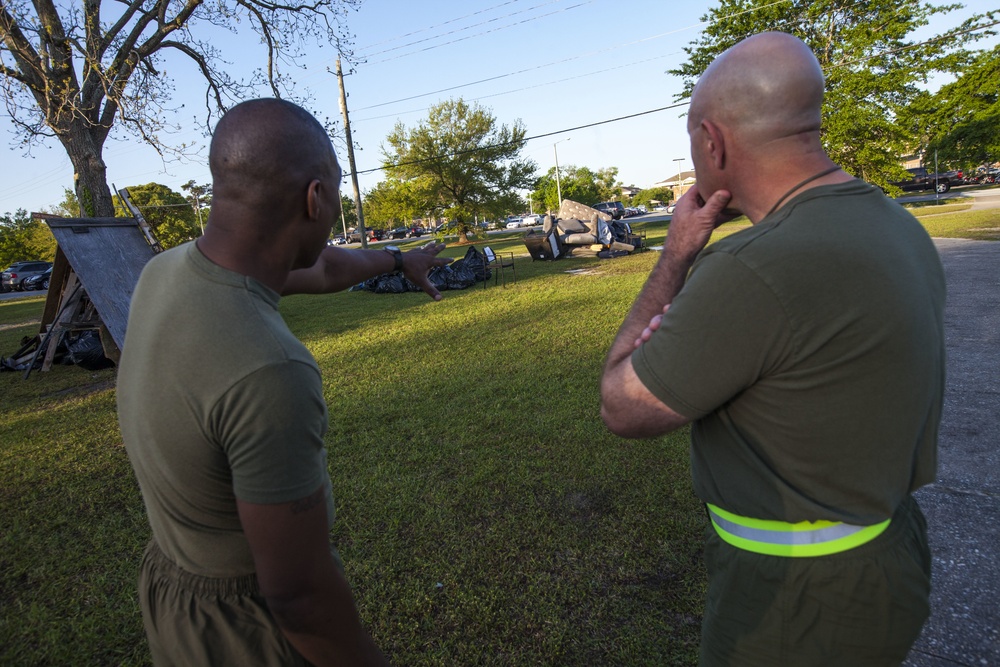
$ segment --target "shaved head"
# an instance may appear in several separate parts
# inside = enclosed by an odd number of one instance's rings
[[[280,211],[285,205],[299,206],[304,199],[303,193],[313,179],[331,180],[334,187],[339,187],[341,172],[330,140],[320,123],[308,112],[295,104],[279,99],[258,99],[241,103],[228,111],[218,123],[211,144],[209,161],[213,180],[213,195],[217,200],[238,202],[245,206],[270,211]]]
[[[817,60],[809,47],[796,37],[784,33],[770,32],[752,36],[730,48],[712,62],[699,80],[692,95],[689,113],[689,128],[696,126],[705,118],[727,127],[749,146],[757,145],[807,132],[819,132],[824,85],[823,73]]]

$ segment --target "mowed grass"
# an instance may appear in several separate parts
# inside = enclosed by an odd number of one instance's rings
[[[363,620],[395,665],[692,664],[696,658],[704,578],[700,557],[704,513],[690,489],[686,433],[634,443],[609,435],[599,418],[598,380],[606,348],[658,253],[650,252],[612,261],[580,259],[545,263],[517,257],[517,284],[448,292],[439,304],[420,294],[380,295],[363,292],[283,299],[281,311],[321,365],[330,412],[329,457],[338,511],[333,538],[345,561]],[[138,665],[149,662],[136,597],[136,571],[150,531],[116,423],[114,373],[60,366],[47,373],[0,373],[0,664]],[[41,297],[0,303],[0,350],[8,355],[39,328]],[[519,235],[490,241],[495,248],[525,252]],[[461,257],[466,248],[453,246],[446,253]]]
[[[316,356],[323,372],[331,422],[327,438],[338,515],[332,537],[343,556],[363,620],[394,665],[695,665],[705,577],[700,557],[705,515],[690,487],[686,431],[651,440],[625,441],[607,433],[599,417],[598,381],[606,348],[659,254],[653,251],[611,260],[529,261],[519,233],[489,239],[492,247],[517,254],[517,284],[446,292],[439,304],[420,294],[380,295],[363,292],[284,298],[281,309],[290,326]],[[56,366],[48,373],[0,373],[0,665],[141,665],[149,662],[135,591],[137,567],[150,531],[116,422],[114,369],[92,372],[71,366]],[[0,302],[0,354],[9,355],[38,330],[43,298]],[[951,232],[1000,225],[968,212],[940,225]],[[662,245],[666,226],[646,224],[650,245]],[[749,223],[736,221],[717,230],[721,237]],[[444,254],[460,258],[467,248],[453,245]]]

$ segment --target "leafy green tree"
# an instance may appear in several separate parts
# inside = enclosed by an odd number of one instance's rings
[[[937,151],[939,161],[967,168],[1000,161],[1000,45],[990,50],[981,51],[976,59],[960,75],[954,82],[944,85],[934,94],[924,93],[910,106],[909,115],[915,134],[926,138],[925,153],[930,155]]]
[[[17,261],[38,259],[52,261],[55,255],[56,242],[47,225],[39,220],[35,220],[23,209],[18,209],[12,216],[9,212],[0,217],[0,270]]]
[[[43,208],[43,212],[62,217],[75,218],[82,216],[78,200],[73,190],[69,188],[63,188],[63,200],[57,204]]]
[[[164,185],[156,183],[151,183],[127,188],[130,198],[146,220],[163,248],[169,248],[197,238],[201,232],[193,209],[185,197]],[[116,203],[116,212],[118,216],[130,217],[132,215]]]
[[[401,181],[393,179],[387,179],[380,182],[364,194],[363,203],[366,221],[372,227],[390,228],[402,225],[408,225],[413,218],[420,216],[421,212],[420,203],[417,198],[417,194],[414,181]]]
[[[356,227],[357,223],[357,213],[355,203],[353,198],[341,192],[341,201],[343,217],[343,224],[350,228]]]
[[[202,233],[204,229],[204,225],[208,218],[210,211],[212,200],[212,184],[198,184],[192,179],[180,187],[189,194],[185,198],[194,210],[196,220]]]
[[[560,206],[558,191],[561,191],[562,198],[590,206],[600,202],[621,198],[621,184],[617,178],[618,171],[617,167],[603,168],[595,172],[586,167],[578,167],[574,165],[561,166],[558,189],[555,177],[555,167],[550,168],[546,174],[535,181],[534,189],[530,196],[535,207],[540,210],[550,210],[554,213],[558,211]]]
[[[708,24],[700,38],[684,49],[690,58],[679,69],[669,71],[684,78],[686,87],[677,99],[688,98],[698,77],[716,56],[739,41],[756,33],[774,30],[795,34],[812,48],[826,75],[826,95],[823,107],[823,143],[830,156],[846,170],[867,181],[883,186],[903,175],[898,156],[911,153],[918,141],[901,117],[907,104],[919,95],[919,85],[933,72],[955,72],[968,62],[969,53],[961,47],[984,35],[974,29],[982,23],[984,15],[975,16],[947,34],[916,41],[911,37],[915,30],[929,24],[932,18],[958,9],[958,4],[935,6],[915,0],[792,0],[775,4],[772,0],[722,0],[701,19]]]
[[[383,167],[388,178],[407,185],[418,210],[448,217],[454,224],[460,241],[466,242],[477,218],[495,218],[520,208],[521,197],[517,192],[532,186],[536,163],[519,155],[525,144],[526,130],[519,119],[510,126],[499,125],[489,109],[459,99],[446,101],[432,107],[426,120],[409,129],[398,122],[382,147]]]
[[[338,51],[345,52],[345,10],[359,6],[361,0],[319,0],[291,5],[263,0],[170,0],[57,2],[53,0],[3,0],[0,4],[0,99],[24,145],[54,136],[66,151],[77,177],[74,186],[84,217],[110,217],[115,209],[107,182],[103,148],[113,128],[125,131],[166,153],[178,148],[167,143],[174,128],[168,124],[170,99],[174,85],[164,65],[165,54],[174,54],[190,64],[205,82],[205,124],[230,103],[247,98],[265,86],[276,96],[287,96],[295,79],[285,69],[294,66],[307,40],[334,45]],[[223,69],[228,64],[204,31],[219,29],[235,32],[237,27],[257,33],[263,69],[247,80],[231,78]],[[184,86],[193,85],[184,71]]]
[[[674,194],[672,188],[663,187],[646,189],[639,191],[632,199],[633,205],[644,205],[650,208],[657,205],[652,202],[657,202],[664,204],[673,200]]]

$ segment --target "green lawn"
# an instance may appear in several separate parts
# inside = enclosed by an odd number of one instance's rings
[[[345,560],[363,619],[390,658],[397,665],[694,665],[705,579],[700,557],[704,512],[690,489],[686,431],[650,441],[625,441],[608,434],[599,418],[598,380],[606,348],[659,253],[647,252],[613,260],[579,259],[532,263],[517,233],[490,242],[517,254],[517,284],[448,292],[438,304],[421,294],[380,295],[363,292],[283,299],[282,310],[292,330],[309,346],[323,370],[331,420],[328,443],[338,514],[333,537]],[[96,372],[59,365],[47,373],[0,375],[0,665],[136,665],[149,663],[135,593],[136,567],[150,532],[116,424],[114,369]],[[0,303],[0,354],[9,355],[37,330],[43,299],[36,297]],[[940,224],[945,231],[1000,226],[967,213]],[[650,245],[663,244],[665,225],[648,225]],[[445,253],[458,258],[466,249],[452,246]],[[732,222],[717,233],[728,234],[740,225]]]

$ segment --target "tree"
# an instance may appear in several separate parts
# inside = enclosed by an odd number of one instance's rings
[[[64,188],[63,193],[63,200],[58,204],[42,208],[44,212],[62,217],[75,218],[80,217],[80,207],[76,195],[72,189],[68,188]]]
[[[212,184],[198,184],[192,179],[180,187],[189,193],[185,199],[188,201],[195,213],[195,217],[202,234],[204,233],[204,224],[209,214],[212,201]]]
[[[113,2],[106,0],[58,3],[53,0],[3,0],[0,4],[0,95],[25,146],[47,137],[55,137],[65,149],[75,171],[74,189],[85,217],[111,216],[114,210],[102,149],[115,126],[153,145],[161,153],[172,150],[163,135],[170,132],[168,106],[173,84],[163,65],[169,54],[176,54],[195,67],[206,83],[206,125],[232,101],[244,99],[265,83],[276,97],[291,92],[291,80],[283,69],[295,63],[307,38],[336,45],[339,52],[343,44],[342,21],[347,8],[359,6],[361,0],[313,0],[307,4],[288,5],[262,0],[139,0]],[[248,26],[261,37],[267,69],[238,80],[223,71],[224,60],[203,32],[221,28],[235,31],[237,26]]]
[[[560,206],[558,191],[561,191],[562,198],[590,206],[599,202],[621,198],[621,184],[617,178],[618,171],[617,167],[603,168],[595,172],[586,167],[568,166],[560,167],[560,175],[558,187],[555,178],[555,168],[553,167],[543,176],[536,180],[531,197],[533,204],[541,210],[550,210],[556,213]]]
[[[770,0],[723,0],[701,19],[709,23],[702,36],[685,49],[690,59],[672,73],[685,78],[685,89],[677,99],[688,98],[698,77],[718,54],[744,38],[763,31],[778,30],[797,35],[814,50],[826,77],[826,95],[823,107],[823,144],[832,158],[853,175],[882,186],[903,175],[898,157],[912,152],[917,140],[902,118],[906,105],[920,94],[918,86],[933,72],[955,72],[968,62],[969,54],[962,46],[982,36],[974,31],[985,15],[974,16],[949,33],[917,42],[909,38],[913,31],[928,24],[931,17],[957,9],[959,5],[934,6],[914,0],[792,0],[778,4]]]
[[[23,209],[18,209],[12,216],[9,212],[0,217],[0,270],[17,261],[38,259],[52,261],[55,255],[56,242],[48,227],[44,222],[34,219]]]
[[[193,209],[185,197],[164,185],[156,183],[126,187],[131,200],[151,227],[162,247],[166,249],[196,238],[200,235],[200,228]],[[131,216],[131,213],[118,206],[116,212],[120,216]]]
[[[413,181],[406,182],[393,179],[388,179],[379,182],[364,194],[364,207],[366,221],[372,228],[381,226],[386,228],[409,224],[412,219],[421,215],[421,210],[415,190],[415,185]]]
[[[343,219],[343,227],[352,228],[357,225],[357,213],[355,203],[353,197],[350,197],[343,193],[341,193],[341,200]]]
[[[510,126],[499,125],[489,109],[457,99],[443,102],[430,108],[427,120],[410,129],[398,122],[381,148],[383,156],[383,167],[388,178],[408,185],[419,210],[447,216],[454,223],[461,242],[467,242],[469,232],[474,231],[474,218],[497,218],[520,208],[521,197],[517,192],[532,185],[535,162],[520,157],[527,132],[519,119]]]
[[[909,112],[915,134],[928,138],[925,150],[928,155],[936,151],[940,160],[969,168],[992,163],[1000,158],[1000,45],[988,51],[982,51],[971,65],[963,71],[956,81],[943,86],[934,94],[925,93],[914,102]]]
[[[638,205],[645,205],[650,208],[656,205],[655,203],[664,204],[673,200],[674,194],[672,188],[663,187],[646,189],[639,191],[633,198],[633,204]]]

